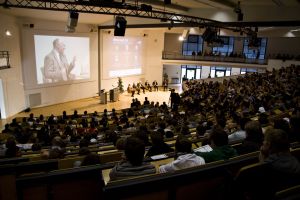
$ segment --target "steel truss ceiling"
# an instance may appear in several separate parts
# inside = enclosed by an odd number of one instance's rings
[[[71,1],[33,0],[5,0],[5,2],[0,5],[6,8],[14,7],[17,8],[42,9],[43,10],[66,11],[73,11],[83,13],[91,13],[98,14],[115,15],[130,16],[135,17],[148,18],[162,20],[170,20],[168,21],[187,23],[193,25],[204,25],[208,23],[217,27],[221,27],[222,23],[218,21],[212,20],[191,16],[173,13],[174,12],[167,12],[152,8],[152,10],[147,10],[142,8],[138,3],[132,4],[121,4],[116,3],[110,4],[105,3],[105,4],[89,2],[85,1]]]

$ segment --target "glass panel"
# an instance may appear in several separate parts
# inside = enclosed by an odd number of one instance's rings
[[[226,76],[231,76],[231,70],[226,70]]]
[[[196,70],[192,69],[193,70],[187,69],[187,78],[190,79],[194,79],[195,77],[195,71]]]
[[[225,73],[225,71],[221,71],[217,70],[216,73],[216,77],[224,77]]]
[[[196,43],[190,43],[188,47],[188,48],[189,51],[193,51],[197,52],[198,48],[198,44]]]
[[[183,51],[186,51],[188,48],[188,44],[184,42],[183,45]]]
[[[182,68],[181,71],[181,78],[183,78],[186,74],[186,68]]]
[[[201,70],[202,69],[198,68],[196,70],[196,79],[200,79],[201,77]]]
[[[213,78],[215,77],[215,70],[213,69],[211,69],[211,74],[210,72],[211,78]]]
[[[182,47],[183,51],[182,50],[183,55],[192,55],[192,51],[193,53],[194,51],[196,56],[198,52],[202,52],[203,46],[203,42],[202,38],[198,35],[189,35],[188,40],[184,42]]]
[[[246,57],[246,58],[251,59],[264,59],[265,57],[266,50],[267,44],[267,39],[265,38],[257,38],[257,39],[259,46],[257,48],[253,49],[250,47],[249,46],[249,38],[245,39],[244,40],[244,47],[243,51]],[[259,52],[259,56],[258,54]]]
[[[189,35],[188,38],[188,42],[191,43],[197,43],[198,41],[198,35]]]

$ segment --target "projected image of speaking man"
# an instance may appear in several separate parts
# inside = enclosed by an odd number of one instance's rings
[[[75,66],[76,57],[74,56],[71,62],[72,63],[69,63],[65,54],[65,44],[61,41],[59,39],[55,39],[53,42],[53,48],[51,52],[47,55],[45,56],[44,61],[44,82],[54,82],[65,81],[75,79],[75,75],[71,73]]]

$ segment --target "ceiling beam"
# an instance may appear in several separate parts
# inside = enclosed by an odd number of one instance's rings
[[[168,9],[176,10],[178,11],[185,12],[189,11],[189,8],[179,5],[171,4],[167,4],[166,6],[163,1],[155,0],[139,0],[138,2],[141,4],[145,4],[157,6]],[[134,2],[137,0],[128,0],[125,2]]]
[[[84,13],[102,14],[111,15],[116,15],[146,18],[179,22],[194,24],[201,24],[210,23],[218,26],[221,22],[214,20],[174,13],[174,12],[163,11],[152,8],[148,10],[143,9],[139,4],[124,4],[116,2],[111,3],[103,2],[105,3],[98,2],[82,1],[78,1],[46,0],[5,0],[5,2],[0,4],[2,6],[5,8],[15,7],[18,8],[37,9],[44,10],[63,11],[67,12],[72,11]]]
[[[279,7],[285,6],[284,5],[284,3],[280,0],[272,0],[274,4],[275,4]]]
[[[223,22],[223,26],[234,27],[296,27],[300,26],[300,20],[296,20],[294,21],[263,21],[255,22],[257,21],[247,22]]]
[[[223,22],[223,27],[231,27],[230,30],[234,30],[234,26],[235,28],[254,27],[296,27],[300,26],[300,21],[274,21],[270,22]],[[206,27],[214,24],[207,23],[202,26],[198,24],[180,23],[157,23],[155,24],[127,24],[126,27],[129,28],[174,28],[179,27]],[[98,26],[99,29],[113,29],[115,25],[106,25],[104,26]]]
[[[237,4],[229,0],[211,0],[209,1],[215,2],[219,4],[224,5],[231,8],[235,8],[237,5]]]
[[[238,5],[237,4],[232,2],[233,1],[225,0],[194,0],[195,2],[210,6],[215,8],[226,7],[230,8],[234,8]]]

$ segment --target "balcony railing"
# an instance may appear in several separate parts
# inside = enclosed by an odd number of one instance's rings
[[[214,56],[194,55],[182,55],[181,53],[175,52],[171,52],[163,51],[162,55],[162,59],[167,60],[181,60],[200,61],[220,62],[245,63],[250,64],[252,64],[267,65],[268,63],[267,59],[262,60],[260,59],[250,59],[238,57],[220,56]]]

